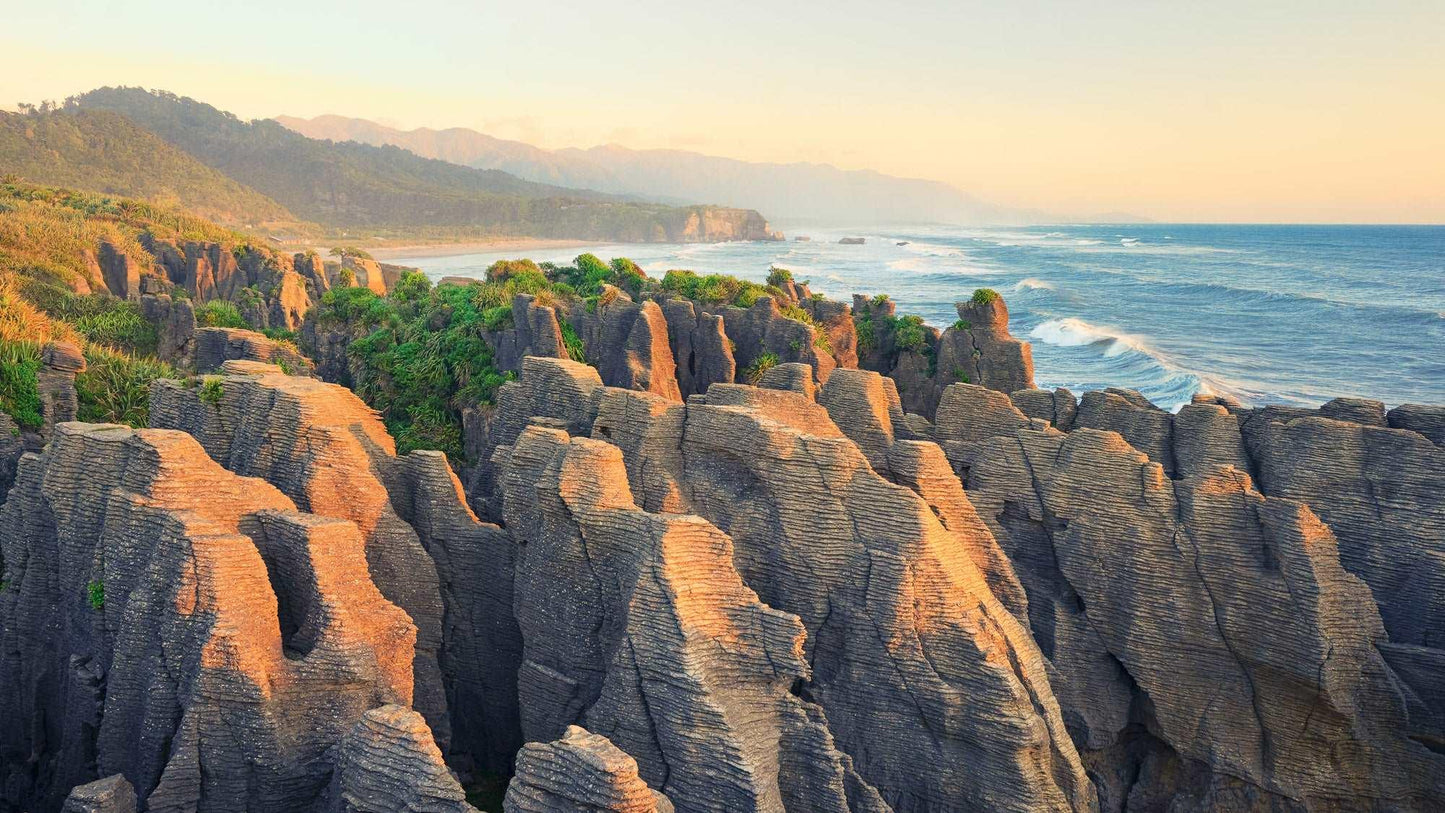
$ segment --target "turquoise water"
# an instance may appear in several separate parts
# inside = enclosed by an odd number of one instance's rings
[[[1109,386],[1135,387],[1163,407],[1177,408],[1199,390],[1235,396],[1250,404],[1316,405],[1340,394],[1378,398],[1388,403],[1445,403],[1445,227],[1383,226],[1264,226],[1151,224],[1001,228],[901,227],[885,230],[794,229],[788,234],[809,234],[811,242],[680,245],[610,245],[532,252],[532,259],[565,262],[585,250],[606,258],[627,255],[656,276],[671,268],[727,273],[761,281],[775,263],[832,298],[887,292],[904,312],[918,313],[940,328],[956,319],[952,304],[979,287],[997,288],[1010,306],[1013,335],[1031,341],[1040,386],[1066,386],[1077,392]],[[486,266],[506,253],[394,260],[423,268],[432,276],[482,276]],[[868,238],[863,246],[837,245],[842,235]]]

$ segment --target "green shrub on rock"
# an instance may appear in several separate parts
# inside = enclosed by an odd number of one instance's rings
[[[749,384],[757,385],[765,373],[780,363],[779,357],[773,353],[764,353],[756,357],[753,361],[743,372]]]
[[[136,428],[145,428],[149,423],[150,385],[158,378],[176,378],[179,374],[171,365],[150,357],[135,356],[91,344],[85,350],[86,370],[78,374],[75,381],[78,401],[78,419],[87,422],[124,424]]]
[[[249,328],[235,304],[221,300],[212,300],[201,305],[195,309],[195,316],[198,327]]]
[[[43,422],[38,391],[38,373],[41,366],[40,346],[30,342],[0,342],[0,411],[6,412],[22,427],[33,429],[39,428]]]

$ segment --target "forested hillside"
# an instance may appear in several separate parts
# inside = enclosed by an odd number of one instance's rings
[[[175,204],[208,219],[232,225],[290,224],[297,218],[281,204],[219,172],[113,111],[80,109],[57,110],[32,108],[20,113],[0,112],[0,172],[16,175],[35,183],[91,190],[100,193],[146,199],[162,204]]]
[[[68,100],[65,109],[120,113],[212,167],[278,201],[302,217],[335,228],[381,233],[510,235],[632,241],[668,241],[758,239],[768,237],[766,222],[755,211],[705,206],[679,207],[645,203],[601,193],[527,182],[499,170],[480,170],[420,157],[401,148],[312,140],[269,120],[247,122],[207,104],[168,93],[132,88],[102,88]]]

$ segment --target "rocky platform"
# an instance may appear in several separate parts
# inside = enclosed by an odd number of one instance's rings
[[[804,351],[776,302],[714,314],[682,300],[636,302],[615,296],[586,318],[518,297],[511,359],[520,375],[470,424],[468,490],[438,452],[399,454],[376,415],[346,389],[252,361],[222,360],[213,387],[157,382],[148,430],[57,422],[43,451],[0,448],[15,471],[0,517],[5,586],[0,592],[0,806],[29,810],[471,811],[462,786],[486,772],[512,776],[502,808],[512,811],[1430,811],[1445,804],[1445,448],[1445,409],[1340,399],[1315,410],[1253,408],[1205,397],[1171,415],[1129,391],[1035,391],[1026,346],[1008,337],[1002,301],[961,304],[959,325],[923,336],[928,354],[886,343]],[[574,318],[595,367],[561,358],[560,319]],[[795,353],[744,385],[737,373],[774,347]],[[856,330],[855,316],[803,296],[841,333]],[[886,302],[859,302],[883,325]]]

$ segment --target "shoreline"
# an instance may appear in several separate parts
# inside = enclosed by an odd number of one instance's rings
[[[504,238],[495,240],[446,243],[427,243],[391,246],[366,247],[367,251],[379,261],[403,258],[429,258],[506,251],[528,251],[597,245],[597,241],[588,241],[567,239],[522,238]]]

